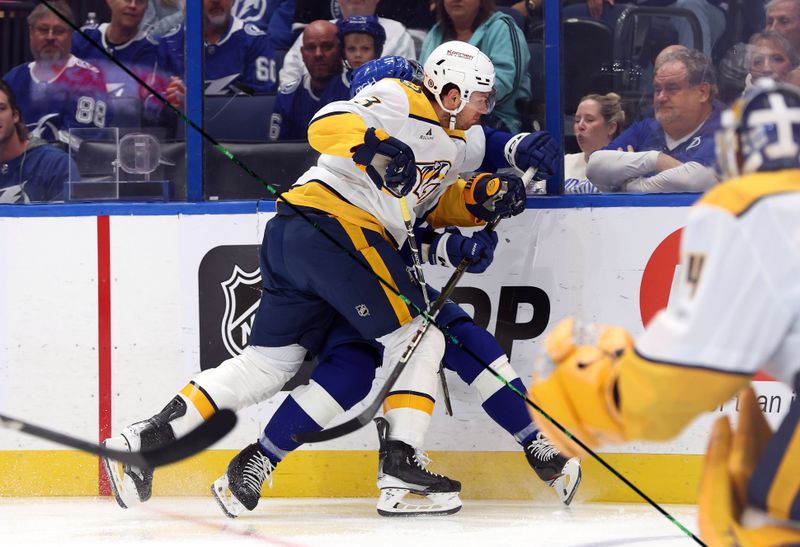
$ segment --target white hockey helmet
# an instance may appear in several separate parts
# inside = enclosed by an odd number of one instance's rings
[[[490,94],[490,103],[488,107],[488,112],[494,107],[494,89],[495,71],[492,61],[476,47],[463,41],[450,41],[442,44],[433,50],[424,65],[424,85],[435,97],[440,107],[451,115],[451,120],[465,107],[473,92],[486,92]],[[443,105],[440,95],[448,83],[456,86],[460,93],[461,102],[456,109],[448,109]]]

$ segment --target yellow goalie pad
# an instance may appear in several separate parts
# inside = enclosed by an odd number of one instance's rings
[[[699,498],[699,521],[701,538],[711,547],[729,546],[746,547],[774,547],[800,544],[800,530],[775,525],[755,528],[746,528],[740,523],[745,504],[747,484],[757,462],[772,434],[757,403],[752,388],[747,388],[740,396],[739,425],[734,435],[727,416],[721,417],[715,422],[709,443],[701,482]]]

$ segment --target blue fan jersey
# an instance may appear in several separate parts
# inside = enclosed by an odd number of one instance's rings
[[[155,67],[158,51],[158,42],[154,39],[150,38],[144,33],[140,33],[131,40],[123,44],[114,45],[108,42],[105,35],[110,24],[105,23],[95,26],[81,28],[85,34],[135,74],[145,81],[151,76]],[[109,96],[114,97],[143,97],[147,92],[132,78],[80,34],[74,32],[72,40],[72,51],[74,55],[89,62],[100,69],[105,79]]]
[[[276,56],[266,34],[251,23],[246,23],[234,17],[230,21],[229,29],[217,44],[205,44],[205,93],[209,95],[222,95],[234,92],[238,83],[255,92],[275,92],[277,87],[277,75]],[[171,75],[184,79],[185,60],[184,49],[185,27],[180,25],[161,37],[159,45],[156,89],[165,90]]]
[[[294,41],[294,36],[292,32],[292,26],[294,19],[296,4],[296,0],[237,0],[233,9],[234,15],[246,23],[252,23],[256,25],[267,33],[274,48],[285,49],[290,48]]]
[[[308,123],[319,109],[332,102],[342,100],[348,100],[350,96],[349,80],[346,74],[333,77],[319,97],[314,94],[310,85],[310,75],[306,72],[302,79],[282,86],[277,96],[270,124],[270,140],[306,139]]]
[[[53,201],[63,199],[65,183],[69,180],[71,170],[74,179],[79,179],[77,167],[67,153],[55,147],[47,145],[40,141],[32,141],[28,146],[25,153],[5,163],[0,162],[0,204],[10,204]]]
[[[39,81],[34,74],[36,62],[19,65],[7,73],[4,78],[14,92],[23,117],[33,136],[49,140],[59,140],[66,141],[66,132],[72,128],[103,128],[111,123],[111,114],[108,104],[105,81],[99,69],[83,60],[73,55],[68,60],[63,69],[53,78],[47,81]]]
[[[635,123],[624,131],[607,146],[604,150],[615,150],[620,149],[627,150],[629,145],[637,152],[656,150],[663,152],[682,163],[695,162],[708,166],[716,165],[715,134],[720,128],[720,108],[716,103],[709,117],[694,134],[672,149],[668,148],[664,131],[659,123],[653,118],[648,118]]]

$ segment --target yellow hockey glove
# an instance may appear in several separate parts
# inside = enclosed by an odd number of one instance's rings
[[[576,323],[572,317],[561,321],[546,338],[544,357],[555,365],[557,369],[544,381],[534,375],[528,394],[531,400],[591,449],[603,444],[624,442],[626,438],[616,399],[615,387],[618,374],[618,358],[623,352],[632,348],[632,340],[628,332],[620,327],[600,327],[595,345],[579,345],[576,341]],[[566,457],[581,455],[584,451],[535,409],[529,409],[540,430],[562,451]]]

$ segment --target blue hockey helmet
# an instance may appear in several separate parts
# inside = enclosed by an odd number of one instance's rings
[[[350,90],[351,98],[367,86],[385,78],[395,78],[421,85],[423,80],[423,68],[417,61],[406,59],[400,56],[387,56],[369,61],[350,73]]]
[[[792,168],[800,168],[800,89],[762,77],[728,110],[723,112],[721,120],[722,129],[717,135],[717,154],[721,172],[726,179],[758,171],[771,171]]]
[[[344,37],[349,34],[354,33],[363,33],[371,35],[374,40],[374,45],[376,57],[380,57],[386,40],[386,32],[376,16],[352,16],[346,18],[338,19],[336,23],[338,31],[338,35],[341,46],[341,50],[344,51]]]

